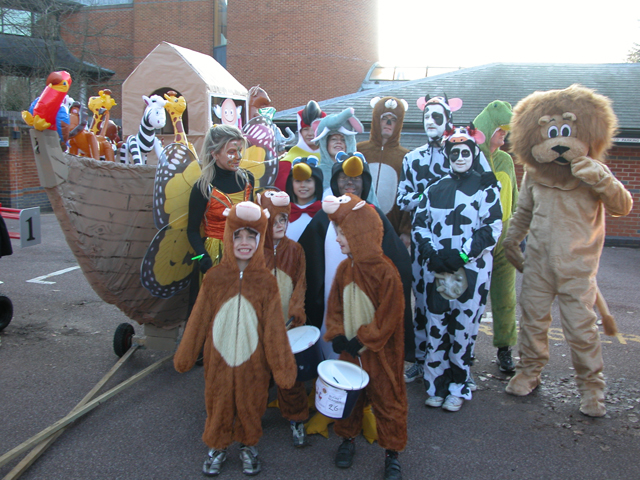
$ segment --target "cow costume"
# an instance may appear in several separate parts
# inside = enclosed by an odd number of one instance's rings
[[[204,351],[205,399],[207,418],[202,439],[211,448],[209,458],[214,461],[226,458],[226,448],[235,441],[241,442],[244,449],[253,449],[262,435],[261,418],[266,409],[271,374],[281,388],[293,388],[298,370],[286,333],[277,281],[265,266],[262,242],[267,224],[267,214],[256,203],[242,202],[225,211],[227,215],[224,237],[225,255],[204,279],[196,303],[187,323],[182,339],[174,357],[174,366],[179,373],[192,369],[200,352]],[[233,252],[233,234],[247,228],[257,233],[257,246],[245,269],[241,272]]]
[[[451,173],[430,186],[425,192],[415,214],[412,240],[416,248],[416,256],[421,269],[416,288],[420,302],[416,301],[417,318],[427,320],[424,324],[418,324],[418,330],[426,334],[425,350],[426,360],[424,371],[425,387],[429,396],[427,406],[443,406],[446,397],[451,396],[461,399],[471,399],[471,392],[466,384],[474,345],[489,289],[492,264],[492,251],[502,231],[502,215],[499,186],[493,172],[480,173],[476,168],[481,153],[476,141],[484,142],[484,135],[471,127],[462,127],[446,133],[442,151],[447,162],[451,162]],[[467,286],[456,299],[443,292],[438,277],[454,274],[462,267]],[[455,405],[449,410],[454,411],[460,408],[462,401],[453,399]]]

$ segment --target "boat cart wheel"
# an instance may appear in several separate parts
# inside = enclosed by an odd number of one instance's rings
[[[132,339],[135,332],[133,326],[128,323],[121,323],[117,328],[114,335],[113,346],[115,354],[119,357],[122,357],[132,345]]]
[[[11,301],[8,297],[4,296],[0,296],[0,331],[1,331],[8,326],[12,319],[13,313],[13,306]]]

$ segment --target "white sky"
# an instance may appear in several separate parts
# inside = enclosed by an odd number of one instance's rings
[[[574,63],[623,63],[636,42],[640,44],[640,0],[475,0],[379,0],[379,57],[382,65],[393,66],[468,67],[497,62]]]

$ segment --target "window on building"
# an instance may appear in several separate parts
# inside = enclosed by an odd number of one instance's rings
[[[214,35],[213,56],[216,61],[226,68],[226,56],[227,34],[227,10],[228,0],[214,0]]]
[[[0,33],[25,36],[31,36],[32,32],[32,12],[6,8],[0,8]]]

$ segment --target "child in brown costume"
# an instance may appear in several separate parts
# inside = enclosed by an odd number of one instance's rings
[[[204,475],[218,475],[227,455],[226,448],[235,441],[241,442],[241,457],[244,474],[255,475],[261,470],[255,446],[262,435],[261,418],[266,409],[270,377],[272,372],[277,384],[284,388],[293,388],[297,371],[286,333],[276,280],[265,266],[262,244],[267,224],[267,213],[254,203],[241,202],[228,211],[224,234],[225,253],[221,262],[206,275],[180,344],[174,358],[174,366],[178,372],[185,372],[192,368],[204,343],[205,401],[207,417],[202,440],[211,448],[203,466]]]
[[[350,257],[339,265],[329,296],[325,340],[332,341],[334,351],[340,354],[340,359],[357,364],[356,356],[361,356],[362,366],[369,375],[370,381],[354,408],[350,417],[336,421],[334,431],[345,439],[338,450],[335,461],[337,467],[344,468],[351,466],[355,450],[354,438],[361,429],[363,407],[367,398],[371,401],[376,419],[379,444],[386,449],[385,468],[385,479],[396,480],[402,478],[397,453],[405,448],[407,440],[407,405],[406,388],[403,376],[404,356],[404,300],[401,280],[397,270],[390,260],[381,252],[382,224],[376,211],[355,195],[347,194],[340,197],[328,196],[323,201],[323,209],[336,226],[337,240],[343,252]]]
[[[258,204],[269,211],[270,216],[265,237],[264,248],[266,266],[277,279],[285,324],[289,328],[299,327],[306,323],[306,316],[304,308],[304,303],[306,288],[306,265],[304,251],[300,245],[286,236],[289,215],[291,208],[289,195],[285,192],[269,190],[257,196]],[[302,382],[296,381],[292,389],[277,388],[278,402],[282,415],[291,422],[294,447],[303,447],[308,444],[304,427],[304,422],[308,419],[309,413],[308,402],[305,387]]]

